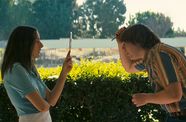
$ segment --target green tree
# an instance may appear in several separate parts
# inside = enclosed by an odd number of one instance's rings
[[[34,25],[38,28],[41,34],[42,38],[47,38],[47,39],[51,38],[55,38],[68,37],[70,32],[72,31],[73,25],[72,27],[73,19],[72,20],[73,16],[74,9],[76,5],[76,1],[74,0],[36,0],[33,4],[33,16],[35,20],[33,24]]]
[[[171,36],[170,33],[174,30],[172,29],[173,23],[171,21],[170,17],[168,17],[161,13],[157,13],[146,11],[147,12],[137,13],[136,12],[135,16],[131,16],[128,22],[128,25],[132,25],[137,23],[141,23],[146,25],[150,27],[159,37],[164,37]]]
[[[174,30],[174,35],[178,37],[186,37],[186,32],[182,29],[178,28],[175,32]]]
[[[1,0],[0,3],[0,19],[1,17],[0,24],[0,32],[1,34],[0,39],[5,40],[7,40],[10,33],[12,29],[19,25],[29,25],[30,23],[29,21],[31,17],[30,17],[32,13],[31,9],[32,5],[30,1],[28,0]]]
[[[123,2],[123,0],[86,0],[86,2],[81,6],[80,7],[78,12],[77,13],[75,21],[76,28],[79,35],[77,36],[87,37],[108,38],[114,36],[114,34],[118,28],[119,26],[123,24],[125,19],[124,15],[126,11],[126,8]]]
[[[9,0],[0,0],[0,40],[2,40],[7,39],[10,27],[9,28],[10,20],[9,11],[11,7],[11,1]]]
[[[11,26],[13,28],[19,25],[31,25],[32,15],[33,11],[32,10],[32,2],[31,4],[30,0],[15,0],[17,1],[13,0],[15,1],[13,5],[10,10],[10,14],[9,12],[10,16],[11,14],[10,18],[12,22],[10,23],[12,23]]]

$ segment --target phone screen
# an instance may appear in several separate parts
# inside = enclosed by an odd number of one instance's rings
[[[72,39],[72,32],[70,32],[70,36],[69,43],[69,50],[71,51]]]

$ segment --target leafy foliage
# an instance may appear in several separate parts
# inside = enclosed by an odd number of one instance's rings
[[[73,12],[76,7],[76,5],[75,0],[60,0],[62,1],[56,0],[36,0],[33,4],[33,18],[35,18],[33,22],[33,26],[34,24],[39,30],[41,34],[42,38],[55,38],[68,37],[70,32],[72,31],[73,13]]]
[[[166,37],[168,32],[169,33],[169,35],[172,30],[173,23],[172,23],[170,18],[166,16],[161,13],[157,13],[146,11],[147,12],[137,13],[136,12],[135,16],[131,17],[128,23],[130,25],[137,24],[135,23],[140,23],[144,24],[148,26],[157,34],[158,34],[159,37]]]
[[[119,26],[123,24],[125,19],[124,15],[126,11],[126,8],[123,2],[123,0],[86,0],[86,2],[81,6],[79,8],[76,14],[78,15],[76,18],[75,24],[77,24],[76,27],[77,28],[79,29],[78,34],[84,37],[96,37],[105,38],[112,37],[116,31],[117,31]],[[85,32],[82,31],[84,30],[86,31],[86,35],[81,34]]]
[[[12,29],[19,25],[28,25],[37,27],[41,35],[41,39],[56,39],[69,37],[69,33],[73,31],[74,38],[110,38],[114,36],[114,34],[118,29],[125,21],[125,14],[127,9],[125,4],[124,4],[123,0],[87,0],[80,6],[76,5],[76,0],[0,0],[0,19],[1,17],[0,26],[0,40],[7,40],[10,33]],[[186,36],[185,31],[179,30],[175,31],[172,27],[173,23],[171,22],[170,18],[160,13],[155,13],[147,11],[143,13],[138,13],[133,17],[130,18],[129,25],[137,23],[143,23],[148,25],[161,37]]]

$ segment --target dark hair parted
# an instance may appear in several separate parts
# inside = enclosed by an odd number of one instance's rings
[[[14,63],[20,63],[26,70],[30,71],[32,66],[32,55],[33,47],[35,42],[37,30],[36,28],[28,26],[17,26],[12,32],[8,40],[8,42],[5,51],[1,68],[1,74],[3,79],[5,72],[7,72],[9,70],[11,71],[12,68]]]
[[[143,48],[145,49],[149,49],[153,47],[155,45],[160,42],[160,40],[158,36],[153,33],[151,29],[146,26],[142,24],[134,24],[136,25],[129,26],[126,30],[122,32],[121,37],[121,41],[133,43],[132,44],[138,45]]]

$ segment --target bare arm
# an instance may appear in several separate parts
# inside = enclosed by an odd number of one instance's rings
[[[66,77],[66,75],[64,76],[63,74],[65,73],[61,73],[61,74],[55,86],[51,92],[48,88],[46,93],[47,99],[48,100],[43,99],[38,93],[37,91],[31,93],[27,95],[26,96],[26,97],[34,106],[37,110],[43,112],[49,110],[50,106],[54,106],[59,98],[60,95],[63,89]]]
[[[181,83],[179,82],[175,83],[170,84],[165,90],[164,90],[154,94],[149,94],[147,97],[147,99],[148,103],[163,104],[169,104],[175,102],[180,101],[180,100],[182,96],[182,90]]]
[[[174,83],[170,84],[167,88],[159,92],[153,94],[149,93],[140,93],[134,94],[132,100],[133,102],[137,107],[142,106],[148,103],[159,104],[169,104],[175,102],[180,101],[180,100],[182,96],[182,90],[181,83],[179,82]]]
[[[70,51],[69,51],[66,57],[64,64],[63,63],[63,68],[58,79],[56,84],[52,90],[51,91],[48,89],[46,90],[47,100],[50,105],[53,106],[56,104],[63,90],[65,82],[68,72],[70,72],[70,71],[72,68],[72,62],[70,54]]]
[[[37,110],[42,112],[47,111],[48,111],[50,107],[49,103],[40,96],[37,91],[31,93],[27,95],[26,96],[26,97],[33,105]]]
[[[46,91],[47,99],[48,103],[52,106],[56,106],[55,105],[57,102],[61,94],[64,87],[65,82],[67,74],[61,73],[59,79],[58,79],[56,84],[52,90],[50,91],[48,88]]]
[[[152,94],[148,95],[147,100],[150,103],[167,104],[179,101],[181,99],[182,95],[182,89],[181,84],[179,80],[179,76],[176,74],[176,70],[178,70],[177,65],[174,64],[178,63],[174,61],[172,57],[172,55],[167,52],[164,52],[162,51],[158,53],[160,55],[158,55],[161,60],[157,60],[159,64],[160,65],[164,66],[162,68],[161,66],[159,70],[163,71],[162,74],[165,77],[167,77],[165,82],[168,82],[169,84],[168,86],[164,88],[164,90],[159,92],[155,94]]]

